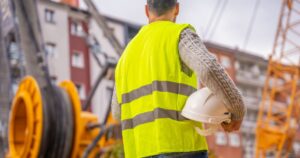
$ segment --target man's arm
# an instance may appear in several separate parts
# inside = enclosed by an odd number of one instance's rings
[[[199,78],[204,85],[211,89],[213,93],[219,97],[221,97],[224,102],[227,109],[232,115],[232,120],[240,123],[244,116],[246,111],[242,97],[236,86],[225,71],[223,67],[218,64],[215,56],[208,51],[198,35],[189,28],[182,31],[180,40],[179,45],[179,49],[180,57],[184,64],[185,64],[196,73]]]
[[[115,85],[113,92],[111,104],[112,115],[114,119],[120,121],[121,119],[121,108],[119,104],[118,104],[116,92],[116,87]]]

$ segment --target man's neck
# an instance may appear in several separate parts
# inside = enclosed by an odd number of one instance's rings
[[[175,22],[172,18],[165,16],[159,16],[161,17],[150,18],[149,20],[149,24],[157,21],[166,21]]]

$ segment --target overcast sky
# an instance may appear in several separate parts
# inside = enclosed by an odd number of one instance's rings
[[[274,40],[279,14],[281,0],[260,0],[256,18],[253,27],[252,33],[249,39],[248,45],[244,49],[244,44],[250,20],[253,13],[254,7],[257,0],[179,0],[181,7],[181,11],[177,21],[180,23],[191,23],[196,29],[201,38],[233,48],[238,47],[238,48],[261,56],[266,57],[270,54]],[[144,6],[147,0],[94,0],[101,12],[109,16],[128,21],[132,23],[144,25],[147,21],[144,11]],[[213,30],[214,22],[210,29],[210,33],[204,37],[204,32],[206,32],[208,24],[212,18],[212,13],[217,11],[216,18],[223,5],[225,6],[218,24]],[[218,9],[215,10],[217,3],[220,3]],[[227,5],[223,4],[227,1]]]

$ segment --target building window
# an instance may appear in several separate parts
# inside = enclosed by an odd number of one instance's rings
[[[86,99],[86,97],[85,88],[83,84],[75,84],[80,98],[82,100]]]
[[[261,98],[262,96],[262,89],[258,88],[257,88],[256,92],[257,90],[256,95],[257,98]]]
[[[15,42],[10,42],[8,48],[9,55],[9,59],[13,59],[16,60],[20,59],[19,49],[17,43]]]
[[[225,68],[230,68],[231,66],[231,62],[229,57],[225,56],[221,56],[220,59],[221,65]]]
[[[215,140],[217,145],[226,145],[227,143],[227,141],[226,136],[224,132],[216,132],[215,135]]]
[[[258,77],[260,74],[260,70],[258,66],[257,65],[253,65],[253,68],[252,66],[251,71],[255,77]]]
[[[73,21],[71,23],[71,34],[77,36],[84,36],[85,34],[83,27],[81,22]]]
[[[55,52],[56,44],[52,43],[48,42],[50,43],[46,43],[45,50],[46,48],[46,55],[50,57],[54,57],[56,53]]]
[[[229,142],[230,146],[237,147],[241,146],[240,145],[240,142],[239,135],[235,133],[229,133]]]
[[[293,148],[296,154],[299,154],[300,152],[300,142],[296,142],[293,144]]]
[[[234,67],[235,65],[235,70],[239,70],[240,68],[240,63],[237,61],[236,60]]]
[[[102,49],[101,45],[95,36],[89,35],[87,39],[87,42],[89,46],[90,47],[92,52],[97,54],[101,54],[102,53]]]
[[[50,76],[51,83],[55,85],[56,83],[57,85],[57,76]]]
[[[55,15],[54,11],[49,9],[45,9],[45,21],[49,23],[55,23],[54,19],[54,15]]]
[[[13,94],[16,94],[19,86],[19,84],[15,82],[12,83],[12,88]]]
[[[84,68],[84,58],[83,53],[79,52],[73,52],[72,57],[72,66],[75,67],[80,68]]]

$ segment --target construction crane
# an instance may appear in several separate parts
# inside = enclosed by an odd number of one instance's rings
[[[300,87],[299,83],[300,69],[300,44],[299,40],[300,36],[300,0],[283,0],[282,3],[279,21],[273,49],[269,61],[267,75],[263,92],[262,101],[259,108],[259,112],[257,121],[256,136],[256,150],[255,157],[257,158],[270,156],[278,158],[286,158],[291,154],[294,140],[298,128],[300,115]]]

